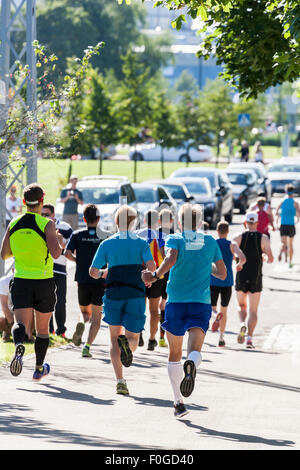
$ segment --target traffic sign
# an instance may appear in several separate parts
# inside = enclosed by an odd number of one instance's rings
[[[251,122],[250,115],[246,113],[243,113],[238,115],[238,123],[240,127],[246,127],[251,125]]]

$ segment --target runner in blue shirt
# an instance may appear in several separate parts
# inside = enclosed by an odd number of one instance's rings
[[[294,199],[294,185],[288,184],[285,188],[286,196],[281,202],[278,206],[276,211],[277,223],[278,224],[279,215],[281,218],[280,230],[281,242],[281,246],[280,253],[278,257],[278,261],[281,261],[283,253],[287,261],[289,257],[289,266],[292,267],[293,266],[292,262],[294,250],[293,249],[293,243],[294,237],[296,233],[295,226],[295,217],[297,217],[297,222],[299,221],[300,215],[300,208],[298,203]]]
[[[211,315],[210,280],[212,269],[215,276],[223,280],[226,278],[226,269],[221,252],[214,238],[197,231],[202,221],[202,210],[200,205],[183,204],[179,212],[179,221],[182,232],[167,236],[165,247],[166,257],[158,269],[152,273],[146,270],[142,273],[142,278],[146,285],[150,285],[163,274],[170,271],[167,288],[168,300],[165,311],[165,322],[161,325],[166,331],[169,347],[169,353],[168,372],[174,396],[175,417],[180,418],[188,413],[183,403],[182,396],[186,397],[190,396],[194,388],[196,370],[201,361],[201,351]],[[183,371],[181,366],[183,337],[188,330],[188,357],[183,366]]]
[[[219,347],[224,347],[225,345],[224,335],[227,321],[227,311],[230,300],[231,299],[233,282],[233,275],[232,264],[234,255],[239,259],[239,263],[236,266],[236,270],[240,271],[246,261],[246,257],[235,242],[226,239],[229,233],[229,224],[225,221],[220,221],[217,226],[217,233],[219,238],[216,240],[221,251],[222,255],[227,271],[227,276],[225,280],[221,280],[212,275],[210,287],[211,293],[211,303],[213,312],[216,314],[216,319],[212,325],[212,331],[217,331],[220,326]],[[219,295],[221,298],[221,306],[220,311],[217,315],[217,304]]]
[[[123,376],[123,366],[128,367],[132,364],[133,352],[137,349],[140,333],[144,330],[145,318],[145,287],[141,275],[144,264],[150,271],[154,271],[156,266],[153,260],[150,248],[147,242],[131,231],[136,222],[137,213],[134,208],[124,205],[118,209],[115,220],[119,231],[113,236],[100,245],[90,266],[90,275],[95,279],[106,276],[106,292],[103,298],[104,321],[109,324],[111,343],[111,359],[117,381],[117,393],[127,395],[129,394],[126,382]],[[101,269],[105,265],[109,265],[107,270]]]

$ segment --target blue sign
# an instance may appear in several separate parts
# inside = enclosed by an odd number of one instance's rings
[[[239,114],[238,117],[238,123],[240,127],[246,127],[251,125],[251,122],[250,115],[245,113],[243,114]]]

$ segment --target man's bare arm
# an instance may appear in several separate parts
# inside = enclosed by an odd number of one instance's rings
[[[271,248],[271,246],[269,238],[265,235],[263,233],[261,241],[261,248],[263,252],[267,257],[267,263],[271,264],[274,260],[273,254]]]
[[[225,280],[227,276],[227,270],[223,260],[221,259],[212,264],[212,269],[211,274],[215,277],[221,280]]]
[[[62,253],[63,248],[60,244],[58,240],[58,237],[62,237],[61,235],[57,233],[55,223],[51,220],[50,219],[45,228],[46,242],[50,253],[52,257],[52,258],[57,259]]]
[[[67,259],[71,261],[76,262],[76,256],[74,256],[73,252],[70,250],[65,250],[64,254]]]
[[[13,256],[12,251],[11,253],[10,241],[9,228],[7,228],[5,235],[2,241],[1,248],[1,257],[4,261],[5,260]]]

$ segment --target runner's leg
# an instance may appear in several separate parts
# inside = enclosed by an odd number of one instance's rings
[[[254,293],[249,293],[249,309],[248,330],[248,337],[252,338],[257,322],[257,315],[258,307],[261,295],[261,292],[256,292]]]
[[[289,262],[290,266],[292,265],[292,261],[294,252],[293,245],[294,238],[293,237],[289,237],[288,252],[289,258]]]
[[[183,371],[181,362],[182,356],[182,350],[183,336],[176,336],[167,331],[166,333],[168,341],[169,347],[168,372],[169,378],[173,392],[174,398],[174,404],[182,403],[183,399],[180,390],[180,386],[183,376]]]
[[[46,313],[42,313],[35,310],[35,314],[36,332],[37,334],[35,344],[36,366],[36,370],[39,370],[43,368],[44,362],[49,344],[49,323],[53,312]]]
[[[122,379],[124,379],[123,374],[123,367],[120,358],[120,349],[118,343],[118,336],[124,334],[124,327],[120,326],[109,325],[111,344],[110,353],[111,359],[115,374],[117,380]]]

